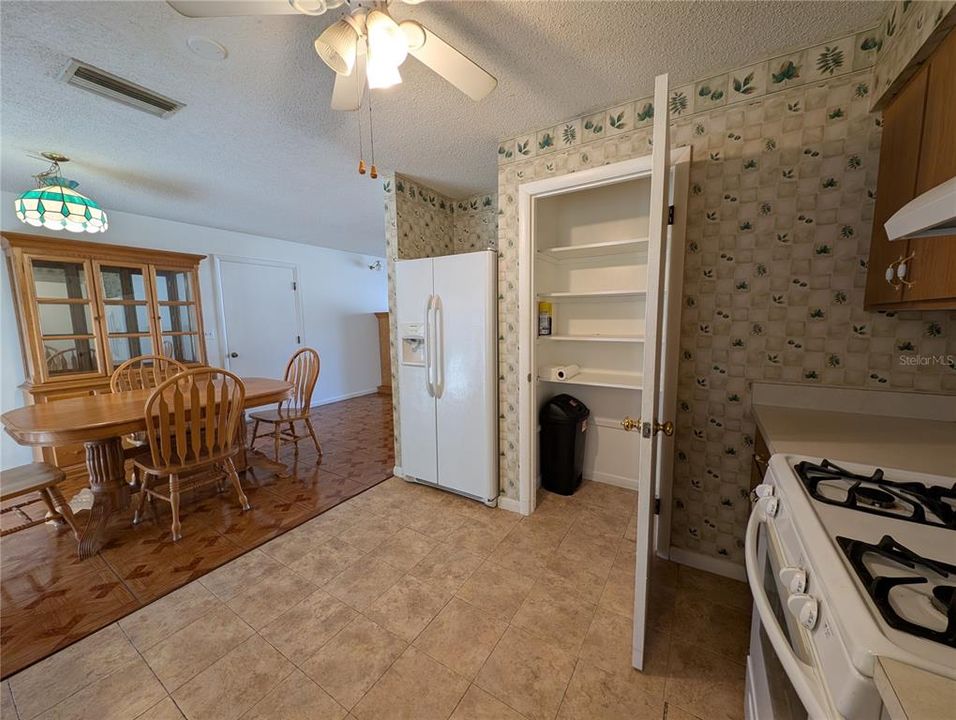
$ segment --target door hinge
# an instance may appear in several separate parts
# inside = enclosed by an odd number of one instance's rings
[[[532,374],[530,373],[528,373],[527,378],[527,382],[530,383],[532,382]]]
[[[297,283],[298,282],[294,281],[292,283],[292,290],[295,291],[297,290]]]
[[[668,225],[673,225],[675,216],[675,205],[670,205],[668,209]]]
[[[661,505],[661,503],[660,498],[655,498],[654,513],[656,515],[660,515]]]

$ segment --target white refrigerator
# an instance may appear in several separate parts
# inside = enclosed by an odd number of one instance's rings
[[[492,250],[396,262],[396,295],[398,338],[398,379],[400,463],[395,475],[472,497],[492,506],[498,502],[497,420],[496,255]]]

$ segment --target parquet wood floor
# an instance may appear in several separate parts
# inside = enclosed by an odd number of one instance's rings
[[[303,442],[296,462],[292,447],[284,447],[280,457],[292,472],[283,478],[257,469],[248,471],[242,481],[254,509],[243,514],[231,490],[219,494],[208,488],[184,496],[181,509],[183,539],[175,544],[170,539],[168,509],[159,503],[159,524],[150,516],[138,526],[131,526],[131,514],[119,515],[108,532],[110,539],[99,554],[82,562],[76,557],[73,537],[67,530],[43,524],[0,540],[0,673],[4,678],[73,643],[390,477],[394,464],[391,402],[388,396],[369,395],[315,408],[312,415],[324,453],[320,463],[312,444]],[[271,441],[261,441],[259,447],[271,457]]]

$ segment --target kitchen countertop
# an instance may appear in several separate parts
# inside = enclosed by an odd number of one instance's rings
[[[956,477],[956,423],[933,420],[753,404],[753,415],[771,454],[783,453],[806,455],[926,473]]]
[[[886,712],[891,720],[940,720],[953,717],[953,709],[956,704],[956,681],[918,669],[891,659],[880,657],[875,667],[874,679],[884,703]]]
[[[799,389],[783,384],[767,383],[755,388],[752,409],[757,426],[771,454],[797,454],[946,476],[956,478],[956,397],[825,388]],[[956,703],[956,681],[886,658],[879,658],[874,670],[874,679],[890,720],[934,720],[951,717]]]

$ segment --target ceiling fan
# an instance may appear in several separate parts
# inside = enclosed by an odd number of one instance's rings
[[[428,67],[475,101],[481,100],[496,87],[498,80],[430,30],[413,20],[396,21],[388,14],[388,3],[369,0],[167,0],[169,5],[185,17],[198,18],[256,15],[301,14],[316,16],[343,5],[348,6],[349,12],[325,29],[314,42],[317,54],[336,74],[331,104],[334,110],[359,110],[366,86],[370,89],[387,88],[402,82],[399,68],[409,54]],[[418,4],[422,0],[402,0],[408,4]]]

